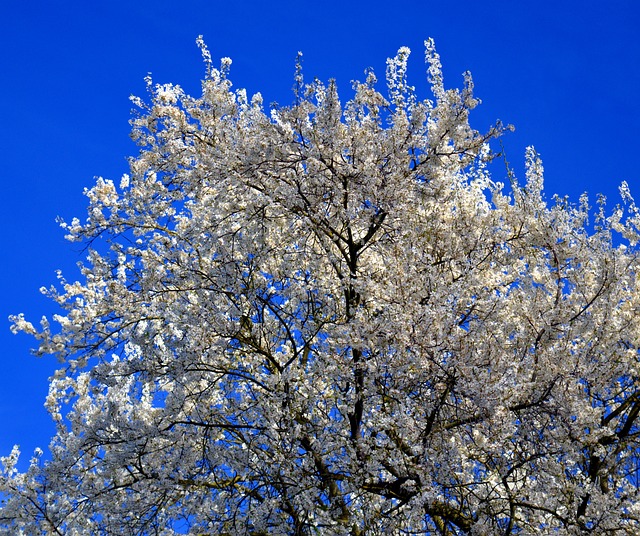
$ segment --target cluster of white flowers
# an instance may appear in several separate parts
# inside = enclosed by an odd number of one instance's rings
[[[357,535],[400,534],[640,534],[638,498],[640,294],[637,289],[639,216],[626,185],[621,188],[625,204],[611,215],[597,214],[595,231],[589,228],[586,197],[577,207],[561,199],[550,205],[543,196],[543,166],[533,148],[526,152],[526,184],[506,191],[488,175],[489,140],[503,132],[500,124],[483,135],[469,127],[468,112],[478,104],[469,75],[462,90],[445,89],[439,58],[431,40],[425,44],[434,100],[418,100],[407,80],[407,47],[387,63],[388,96],[379,93],[373,73],[355,87],[355,97],[342,106],[334,83],[305,85],[298,69],[296,104],[265,113],[261,98],[230,90],[228,58],[214,70],[209,52],[199,38],[207,70],[201,98],[188,97],[178,86],[149,84],[153,99],[132,122],[141,151],[117,187],[102,178],[88,191],[88,218],[63,225],[71,239],[87,243],[89,253],[80,281],[45,290],[65,311],[37,328],[18,314],[12,329],[37,336],[40,353],[54,353],[65,363],[52,380],[46,404],[58,426],[49,457],[36,454],[27,473],[17,472],[18,449],[2,459],[0,528],[12,534],[300,534]],[[620,232],[628,242],[615,247],[611,233]]]

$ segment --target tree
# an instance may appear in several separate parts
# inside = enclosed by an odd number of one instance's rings
[[[637,286],[640,215],[624,183],[621,190],[624,203],[607,216],[603,204],[593,213],[585,196],[577,206],[561,198],[544,200],[542,163],[532,148],[527,151],[526,183],[505,188],[488,175],[489,141],[505,129],[499,124],[483,135],[469,127],[468,114],[477,105],[469,74],[462,90],[444,89],[438,54],[429,40],[426,53],[434,101],[418,100],[406,79],[408,48],[387,63],[388,98],[378,92],[373,72],[354,86],[354,98],[342,106],[334,82],[305,84],[298,66],[294,105],[265,112],[260,97],[231,89],[226,58],[217,70],[201,41],[207,72],[199,99],[173,85],[149,85],[151,97],[133,120],[133,136],[142,148],[118,186],[101,178],[87,193],[90,203],[86,222],[63,223],[71,240],[83,242],[89,254],[79,283],[62,281],[47,292],[64,311],[37,329],[19,314],[12,328],[38,337],[38,354],[55,354],[64,364],[51,381],[47,405],[58,426],[48,461],[36,454],[27,473],[16,471],[17,449],[3,460],[1,522],[7,532],[33,534],[442,534],[639,534],[640,522],[638,499],[640,298]]]

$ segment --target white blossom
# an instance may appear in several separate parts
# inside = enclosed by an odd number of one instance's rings
[[[39,354],[54,353],[63,364],[51,379],[45,403],[58,428],[47,455],[36,451],[25,474],[17,470],[19,448],[0,459],[0,527],[6,534],[312,534],[345,535],[420,534],[639,534],[638,500],[640,293],[636,287],[640,217],[626,183],[621,186],[622,204],[607,215],[601,206],[591,224],[587,197],[576,206],[564,199],[544,200],[542,160],[533,148],[527,149],[525,185],[510,177],[511,190],[490,176],[491,140],[506,129],[498,124],[483,135],[469,126],[468,112],[478,104],[468,73],[462,90],[445,89],[439,57],[431,40],[425,46],[434,101],[418,99],[408,81],[408,47],[387,62],[387,99],[376,88],[375,74],[354,85],[355,97],[342,105],[335,82],[305,84],[298,64],[295,105],[264,112],[262,98],[231,89],[228,57],[216,70],[202,38],[197,39],[207,68],[201,97],[188,96],[179,86],[147,83],[153,101],[132,100],[141,109],[131,123],[140,152],[118,185],[100,177],[88,191],[88,217],[61,224],[69,238],[88,246],[80,279],[43,290],[62,310],[36,327],[20,314],[12,317],[12,329],[36,336]]]

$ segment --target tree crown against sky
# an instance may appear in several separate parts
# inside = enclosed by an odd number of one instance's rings
[[[592,215],[585,196],[578,205],[544,199],[542,162],[529,148],[525,185],[513,181],[509,193],[488,175],[489,141],[503,132],[500,124],[483,134],[469,127],[468,114],[477,104],[469,74],[462,89],[446,89],[432,41],[425,48],[434,100],[419,100],[406,79],[408,48],[387,62],[387,95],[378,91],[374,74],[354,86],[354,98],[342,105],[334,83],[305,83],[298,68],[294,105],[265,112],[260,96],[232,90],[226,58],[217,70],[201,42],[207,70],[200,97],[190,97],[178,86],[149,84],[150,103],[139,100],[132,133],[142,149],[119,184],[101,178],[88,192],[88,219],[64,224],[70,239],[84,243],[89,253],[79,282],[62,281],[47,292],[65,312],[36,328],[19,314],[13,327],[37,336],[40,354],[56,354],[64,364],[51,381],[47,405],[58,427],[47,461],[37,452],[27,473],[16,471],[17,449],[3,459],[1,525],[6,531],[55,534],[523,534],[636,534],[640,528],[638,500],[638,295],[636,285],[639,214],[625,184],[621,189],[626,204],[608,215],[602,206]]]

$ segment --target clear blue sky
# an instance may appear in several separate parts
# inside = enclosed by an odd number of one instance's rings
[[[306,78],[336,78],[344,101],[350,94],[350,79],[362,78],[364,69],[371,66],[383,79],[385,60],[404,44],[413,50],[409,73],[413,83],[424,92],[423,40],[433,36],[442,59],[447,86],[460,85],[462,71],[471,70],[482,105],[472,116],[472,125],[483,131],[498,118],[517,127],[504,141],[512,167],[521,174],[525,146],[534,144],[545,162],[547,195],[603,192],[615,203],[618,183],[625,179],[640,199],[640,5],[637,0],[487,1],[478,0],[383,2],[373,0],[305,2],[277,1],[154,0],[31,1],[7,2],[0,11],[0,180],[2,187],[0,218],[2,262],[0,266],[0,456],[8,453],[15,442],[21,445],[27,459],[36,446],[46,446],[55,429],[43,407],[48,377],[56,366],[53,358],[38,360],[28,354],[33,342],[27,335],[11,336],[7,316],[23,311],[31,321],[56,310],[37,290],[55,282],[55,270],[62,269],[69,280],[77,277],[75,264],[84,257],[78,246],[66,243],[54,219],[84,217],[86,204],[82,192],[98,175],[117,180],[127,170],[126,157],[138,151],[129,138],[130,94],[144,95],[144,76],[150,71],[157,82],[175,82],[196,93],[204,70],[194,39],[202,33],[214,57],[230,56],[234,61],[230,77],[236,86],[262,92],[265,102],[290,103],[296,52],[303,51]],[[497,166],[494,178],[504,180],[504,167]]]

